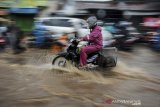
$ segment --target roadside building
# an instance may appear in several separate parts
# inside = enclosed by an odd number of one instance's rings
[[[7,17],[7,18],[16,20],[17,24],[23,31],[28,32],[32,31],[33,24],[34,18],[35,17],[39,14],[39,12],[43,10],[47,5],[47,1],[49,0],[3,0],[1,1],[0,2],[0,15],[3,15],[3,17]],[[3,12],[5,11],[3,10],[7,11],[8,12]],[[3,11],[1,11],[2,9]]]

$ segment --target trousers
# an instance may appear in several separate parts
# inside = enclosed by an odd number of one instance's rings
[[[80,65],[83,66],[87,64],[87,56],[88,54],[96,52],[101,50],[101,48],[97,48],[97,46],[93,45],[87,45],[89,46],[82,47],[80,51]]]

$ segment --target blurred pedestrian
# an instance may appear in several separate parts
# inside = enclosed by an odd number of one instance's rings
[[[12,20],[9,25],[7,29],[7,34],[9,38],[11,47],[12,47],[14,55],[15,54],[17,54],[22,52],[26,49],[20,45],[22,44],[20,44],[23,37],[23,31],[16,25],[16,21]]]

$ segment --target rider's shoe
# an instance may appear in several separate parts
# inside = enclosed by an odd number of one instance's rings
[[[99,66],[97,65],[95,65],[91,63],[89,64],[87,64],[87,68],[95,68]]]
[[[90,64],[85,65],[83,66],[79,66],[79,69],[84,69],[82,70],[91,69],[98,67],[98,65],[95,65],[90,63]]]

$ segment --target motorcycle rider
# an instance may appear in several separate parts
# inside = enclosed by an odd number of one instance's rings
[[[80,53],[80,63],[81,67],[87,67],[87,55],[91,53],[100,51],[101,50],[103,46],[102,42],[103,40],[102,41],[103,37],[102,39],[101,27],[97,25],[97,18],[94,16],[92,16],[88,18],[87,21],[88,24],[91,31],[90,34],[87,35],[80,40],[84,41],[88,41],[89,43],[90,44],[86,46],[81,48]]]

